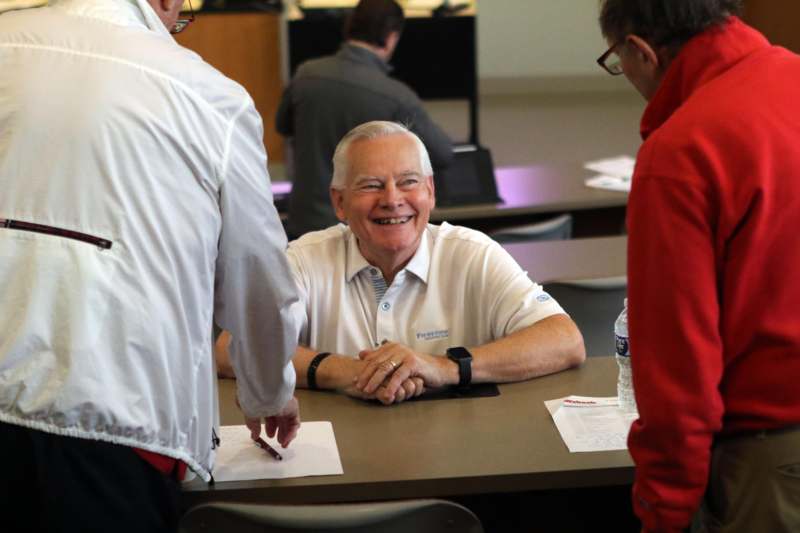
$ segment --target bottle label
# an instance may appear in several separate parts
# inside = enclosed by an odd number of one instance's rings
[[[616,351],[617,355],[624,357],[630,357],[628,337],[618,336],[620,335],[615,335],[616,343]]]

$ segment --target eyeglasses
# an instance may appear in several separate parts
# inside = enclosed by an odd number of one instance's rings
[[[177,34],[183,31],[189,24],[195,20],[195,15],[191,4],[191,0],[187,0],[189,9],[189,17],[184,19],[178,19],[175,23],[170,31],[171,34]]]
[[[622,65],[618,54],[613,51],[622,43],[618,42],[613,45],[597,59],[597,63],[606,71],[610,74],[614,76],[623,74]]]

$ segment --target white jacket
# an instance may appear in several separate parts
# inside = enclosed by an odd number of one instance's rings
[[[212,319],[233,333],[232,362],[238,374],[241,407],[251,416],[275,414],[292,396],[295,378],[291,360],[298,336],[291,308],[297,301],[285,256],[286,239],[272,203],[260,119],[246,91],[174,42],[145,0],[68,0],[44,8],[0,14],[0,421],[54,433],[128,445],[181,459],[208,481],[213,462],[212,428],[217,418],[214,367],[211,352]],[[77,233],[57,235],[42,233],[32,223]]]

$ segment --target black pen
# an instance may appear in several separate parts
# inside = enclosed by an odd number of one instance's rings
[[[276,460],[282,460],[282,457],[276,450],[260,437],[254,440],[254,441],[258,446],[264,450]]]

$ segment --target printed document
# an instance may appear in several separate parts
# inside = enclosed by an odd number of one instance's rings
[[[326,421],[318,422],[303,422],[295,439],[286,449],[282,448],[275,439],[264,438],[282,457],[282,460],[276,460],[252,441],[247,427],[243,425],[220,427],[219,435],[221,442],[217,452],[215,464],[212,474],[217,482],[262,479],[276,479],[296,477],[324,475],[342,475],[343,470],[331,423]]]
[[[570,396],[565,398],[546,401],[545,404],[570,452],[609,451],[627,449],[627,438],[632,422],[638,418],[637,412],[626,412],[620,409],[616,397],[597,398],[578,396]]]

